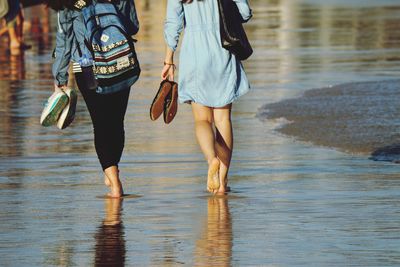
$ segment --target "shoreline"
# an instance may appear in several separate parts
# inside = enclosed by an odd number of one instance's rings
[[[396,162],[400,162],[400,109],[397,108],[398,104],[396,100],[400,97],[400,79],[379,81],[347,83],[329,87],[308,90],[298,98],[284,100],[279,102],[265,105],[260,109],[257,115],[261,119],[266,118],[270,120],[287,122],[275,129],[284,135],[293,137],[297,140],[311,143],[315,145],[337,149],[346,153],[368,155],[370,159]]]

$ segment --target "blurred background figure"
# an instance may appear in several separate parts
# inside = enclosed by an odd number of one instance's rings
[[[30,47],[24,44],[23,35],[23,29],[24,17],[22,8],[19,0],[0,0],[0,2],[7,1],[8,5],[8,11],[5,16],[1,18],[2,22],[2,29],[0,30],[0,34],[8,32],[9,38],[9,45],[10,51],[12,55],[20,54],[21,50],[29,48]]]

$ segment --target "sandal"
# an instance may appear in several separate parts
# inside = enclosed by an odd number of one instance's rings
[[[172,85],[172,89],[165,99],[164,110],[164,121],[167,125],[168,124],[173,120],[177,112],[178,106],[178,84],[174,82],[170,82]]]
[[[158,91],[151,105],[150,110],[150,117],[153,121],[157,120],[164,110],[164,106],[166,97],[170,94],[172,87],[172,83],[167,80],[163,80],[160,84],[159,90]]]

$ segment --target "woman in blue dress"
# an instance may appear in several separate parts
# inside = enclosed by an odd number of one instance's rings
[[[226,193],[229,188],[227,184],[228,180],[227,176],[230,164],[233,146],[233,138],[231,120],[231,113],[232,103],[238,98],[249,91],[250,86],[241,62],[232,54],[221,46],[219,27],[219,13],[217,0],[168,0],[166,19],[164,29],[165,40],[167,44],[167,48],[164,65],[161,75],[163,79],[174,80],[175,67],[174,62],[174,53],[177,48],[181,31],[185,30],[180,54],[179,83],[179,102],[184,103],[191,103],[195,124],[196,137],[209,166],[208,171],[207,190],[213,193]],[[246,22],[253,16],[247,0],[233,0],[237,5],[242,18],[237,18]],[[216,132],[214,133],[213,126],[215,126]]]

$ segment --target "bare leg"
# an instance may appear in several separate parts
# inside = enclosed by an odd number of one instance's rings
[[[12,22],[8,25],[8,29],[10,40],[10,49],[14,50],[21,49],[23,44],[23,29],[24,17],[22,7],[19,7],[19,11],[16,17],[14,22]],[[13,53],[14,52],[12,50],[12,55]]]
[[[18,40],[22,45],[23,43],[23,32],[24,16],[22,7],[21,7],[17,17],[16,20],[16,32]]]
[[[217,155],[221,162],[219,171],[220,179],[220,186],[218,192],[220,193],[224,193],[229,190],[227,186],[228,182],[228,173],[232,155],[233,145],[233,136],[231,120],[231,111],[232,103],[222,108],[215,108],[213,112],[214,112],[214,121],[216,129],[216,142],[215,146]]]
[[[19,40],[17,32],[15,28],[15,25],[10,25],[9,27],[8,25],[8,30],[10,41],[10,49],[19,49],[21,45],[20,41]]]
[[[110,187],[111,185],[111,184],[110,180],[106,174],[105,172],[104,175],[104,182],[107,187]],[[119,175],[119,171],[118,169],[118,173]]]
[[[119,178],[119,171],[117,166],[112,166],[104,170],[105,174],[108,179],[110,183],[110,193],[108,193],[108,196],[114,198],[118,198],[123,196],[123,188],[121,182]]]
[[[192,103],[192,107],[195,123],[195,127],[196,137],[202,151],[209,165],[207,187],[208,191],[216,193],[220,186],[218,174],[220,162],[216,156],[215,147],[215,138],[213,128],[212,129],[213,115],[212,108],[203,106],[199,104]]]
[[[8,30],[5,19],[0,19],[0,36],[8,32]]]

